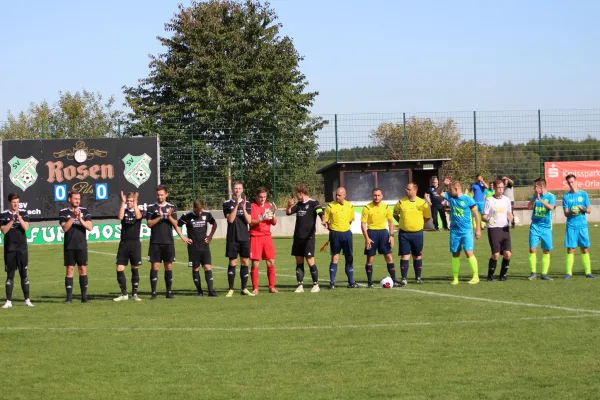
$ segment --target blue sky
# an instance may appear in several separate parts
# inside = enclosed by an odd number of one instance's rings
[[[292,37],[298,50],[305,58],[300,67],[310,81],[310,89],[320,91],[313,109],[314,114],[349,113],[438,112],[442,111],[600,108],[600,52],[597,47],[600,40],[600,2],[590,1],[395,1],[271,0],[283,26],[282,33]],[[177,0],[108,0],[97,2],[66,0],[46,1],[34,0],[25,2],[3,2],[0,11],[0,120],[4,120],[9,109],[15,114],[27,108],[30,102],[56,102],[59,92],[85,89],[115,96],[119,104],[123,103],[122,85],[136,85],[136,80],[149,74],[147,54],[157,54],[161,49],[155,36],[164,34],[163,27],[177,9]]]

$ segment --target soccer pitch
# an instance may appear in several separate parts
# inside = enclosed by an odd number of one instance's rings
[[[24,307],[17,277],[12,309],[0,311],[0,352],[3,362],[0,399],[177,399],[192,398],[225,399],[300,399],[433,398],[456,399],[598,398],[600,365],[597,344],[600,338],[600,280],[586,279],[577,253],[573,279],[564,282],[564,225],[555,225],[551,272],[554,281],[527,281],[527,226],[513,230],[513,257],[506,282],[485,282],[489,252],[486,231],[475,244],[482,283],[467,285],[471,270],[463,257],[461,265],[461,285],[450,286],[450,258],[447,232],[426,232],[423,271],[425,286],[413,284],[412,261],[408,287],[391,289],[347,289],[342,261],[338,273],[338,289],[327,291],[329,253],[317,254],[322,292],[310,293],[310,275],[306,266],[305,293],[295,294],[295,260],[290,256],[291,238],[276,238],[279,295],[266,292],[266,267],[262,262],[260,296],[224,298],[227,287],[223,240],[211,243],[218,298],[196,297],[184,244],[178,240],[173,282],[176,300],[165,300],[162,268],[159,277],[160,299],[149,301],[149,266],[146,261],[140,270],[142,302],[112,302],[118,291],[114,262],[117,243],[89,244],[89,303],[78,302],[79,286],[75,277],[74,303],[65,306],[62,246],[31,246],[29,273],[34,308]],[[355,278],[365,283],[363,238],[355,235]],[[590,226],[592,267],[597,274],[600,255],[593,246],[600,241],[600,227]],[[382,255],[377,257],[374,267],[374,280],[388,275]],[[324,243],[327,237],[317,237],[317,248]],[[127,268],[128,290],[132,288]],[[239,267],[235,285],[239,289]]]

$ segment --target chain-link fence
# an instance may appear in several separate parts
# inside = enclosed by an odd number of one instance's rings
[[[544,175],[544,161],[600,160],[600,110],[566,110],[544,111],[527,111],[361,114],[335,114],[314,116],[322,119],[323,127],[315,133],[307,127],[286,123],[284,118],[276,125],[238,123],[234,121],[181,123],[176,121],[160,121],[143,127],[131,122],[115,121],[105,136],[136,135],[160,135],[160,181],[169,188],[171,200],[180,207],[189,207],[195,198],[202,198],[213,209],[229,196],[232,182],[241,179],[251,193],[260,186],[266,186],[277,203],[283,205],[296,183],[308,183],[315,197],[322,196],[323,182],[314,171],[335,161],[452,158],[443,172],[465,181],[471,181],[476,173],[482,173],[487,180],[502,175],[510,176],[518,186],[530,186],[534,179]],[[28,138],[51,138],[53,130],[50,125],[30,126]],[[0,123],[2,138],[12,138],[9,123]],[[86,137],[85,127],[75,128],[67,137]]]

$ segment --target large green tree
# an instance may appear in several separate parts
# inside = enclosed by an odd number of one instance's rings
[[[113,109],[115,101],[111,96],[106,102],[100,93],[84,91],[59,93],[59,100],[51,106],[45,101],[38,104],[32,103],[27,111],[22,111],[16,116],[9,112],[7,116],[7,121],[0,129],[0,138],[5,139],[71,138],[95,138],[112,137],[118,135],[118,121],[122,116],[124,112]]]
[[[459,130],[452,119],[438,122],[428,118],[419,118],[413,117],[406,121],[406,130],[403,124],[391,123],[382,123],[372,132],[371,137],[375,140],[377,145],[385,149],[385,158],[392,159],[430,159],[449,158],[453,160],[445,164],[444,172],[452,177],[465,183],[473,181],[476,172],[481,173],[486,179],[491,178],[488,167],[489,146],[472,140],[463,140]],[[475,151],[477,151],[477,165],[475,161]]]
[[[126,102],[131,108],[132,124],[129,129],[132,134],[161,135],[161,179],[183,203],[197,196],[216,201],[227,195],[227,178],[242,178],[250,188],[266,186],[280,193],[289,193],[291,183],[304,180],[316,158],[316,132],[322,125],[320,118],[311,118],[309,111],[317,94],[307,90],[308,81],[299,69],[300,56],[289,37],[280,35],[281,25],[275,12],[269,5],[254,1],[213,0],[206,2],[193,1],[189,7],[180,5],[177,13],[165,26],[168,36],[157,38],[165,48],[162,53],[151,56],[150,73],[134,87],[125,87]]]

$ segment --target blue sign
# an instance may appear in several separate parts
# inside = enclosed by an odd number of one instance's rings
[[[57,202],[62,202],[67,200],[67,185],[65,184],[55,184],[54,187],[54,200]]]
[[[96,200],[107,200],[108,198],[108,184],[106,183],[96,183],[95,186]]]

